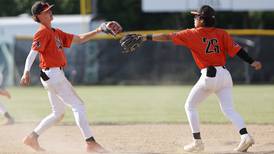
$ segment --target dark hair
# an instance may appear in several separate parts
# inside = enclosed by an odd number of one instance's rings
[[[204,27],[214,27],[216,22],[215,16],[214,18],[210,17],[200,17],[200,21],[201,20],[205,21],[202,23],[204,23]]]

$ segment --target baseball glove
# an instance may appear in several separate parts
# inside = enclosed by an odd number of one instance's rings
[[[128,34],[124,36],[123,36],[120,41],[121,46],[124,50],[123,53],[129,53],[133,52],[138,48],[140,47],[143,42],[143,40],[142,35],[138,34]]]
[[[121,32],[122,32],[122,28],[120,24],[118,22],[114,21],[108,21],[110,22],[105,22],[101,24],[99,28],[105,33],[108,34],[115,36]]]

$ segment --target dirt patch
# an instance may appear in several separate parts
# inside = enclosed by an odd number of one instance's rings
[[[92,130],[98,142],[111,151],[111,154],[184,154],[183,146],[191,141],[191,136],[189,126],[186,124],[139,124],[137,125],[96,125],[92,126]],[[84,142],[81,136],[80,131],[76,126],[65,126],[59,125],[51,128],[40,137],[40,143],[47,151],[42,154],[82,154],[86,153],[84,147]],[[219,153],[223,154],[232,153],[232,149],[236,147],[239,141],[239,137],[238,134],[232,125],[228,124],[213,125],[209,124],[203,124],[201,127],[203,137],[205,144],[205,153]],[[23,145],[21,141],[24,136],[30,132],[35,126],[35,124],[17,124],[10,126],[0,126],[0,154],[30,154],[35,153],[29,148]],[[249,153],[264,154],[274,154],[274,125],[248,125],[248,129],[252,134],[255,140],[255,145],[251,148]]]

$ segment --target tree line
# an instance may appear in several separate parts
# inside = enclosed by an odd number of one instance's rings
[[[122,24],[125,30],[141,30],[164,29],[180,29],[193,27],[193,19],[192,15],[188,12],[174,13],[146,13],[142,12],[141,5],[141,0],[97,0],[97,9],[96,14],[93,14],[94,20],[99,18],[107,20],[115,20]],[[273,18],[274,20],[274,9],[273,11],[261,12],[233,12],[229,11],[217,12],[216,19],[217,17],[217,27],[226,28],[243,29],[241,28],[260,29],[274,29]],[[0,17],[9,16],[17,16],[21,14],[31,14],[31,6],[37,0],[0,0]],[[54,14],[80,14],[80,0],[43,0],[51,4],[55,4],[55,7],[53,9]]]

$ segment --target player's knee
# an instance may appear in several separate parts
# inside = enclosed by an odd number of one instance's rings
[[[63,120],[64,116],[64,112],[63,114],[59,115],[56,120],[56,123],[58,123]]]
[[[53,113],[55,118],[59,119],[60,118],[64,117],[64,111],[54,111]]]
[[[75,112],[84,112],[85,111],[85,107],[84,104],[76,103],[72,105],[72,111]]]
[[[184,108],[185,106],[185,111],[188,111],[189,109],[189,104],[187,103],[186,102]]]
[[[64,116],[64,112],[53,112],[53,113],[55,120],[54,119],[56,125],[57,122],[58,123],[63,120]]]
[[[55,116],[59,119],[63,119],[64,117],[64,113],[61,113]]]
[[[196,110],[196,108],[193,104],[192,106],[191,103],[187,102],[185,105],[185,110],[188,111]]]

